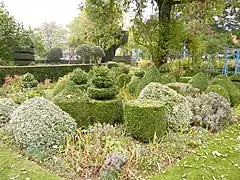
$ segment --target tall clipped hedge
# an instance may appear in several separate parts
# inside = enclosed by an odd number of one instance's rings
[[[4,78],[9,75],[11,76],[16,75],[22,75],[28,73],[29,73],[33,74],[36,80],[40,82],[41,82],[48,78],[48,79],[52,79],[53,81],[57,81],[59,77],[61,77],[77,68],[81,68],[83,70],[87,72],[92,68],[92,65],[86,64],[72,64],[70,65],[53,65],[33,66],[0,66],[0,83],[3,83]],[[107,64],[110,68],[115,66],[115,65],[110,63],[108,64]]]
[[[240,104],[240,91],[230,79],[226,77],[221,79],[220,79],[217,77],[215,77],[211,82],[212,85],[219,85],[225,88],[225,89],[228,93],[231,103],[232,106],[236,106],[236,105]]]
[[[144,142],[148,142],[148,141],[153,139],[155,133],[159,139],[160,138],[166,133],[167,129],[167,122],[165,118],[165,109],[164,105],[159,102],[155,101],[149,101],[145,100],[147,101],[130,101],[125,103],[124,106],[124,120],[126,124],[127,128],[128,131],[136,138]]]

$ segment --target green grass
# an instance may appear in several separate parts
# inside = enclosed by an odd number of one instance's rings
[[[207,143],[196,150],[196,152],[183,159],[179,162],[167,169],[162,173],[157,176],[152,178],[152,180],[179,180],[177,179],[186,180],[210,180],[208,179],[215,180],[231,180],[240,179],[240,124],[236,124],[229,128],[225,131],[217,135],[208,138]]]
[[[25,159],[20,155],[13,151],[8,149],[6,149],[0,146],[0,179],[3,180],[17,179],[18,180],[60,180],[61,178],[56,175],[54,175],[47,171],[43,169],[39,166],[33,162],[29,161]]]

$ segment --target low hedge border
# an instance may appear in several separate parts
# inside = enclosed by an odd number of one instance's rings
[[[4,81],[4,78],[7,76],[22,75],[26,73],[30,73],[33,74],[37,81],[41,82],[45,80],[46,79],[50,79],[54,81],[57,81],[59,77],[61,77],[77,68],[81,68],[83,70],[87,72],[91,69],[93,65],[87,64],[69,64],[67,65],[53,65],[33,66],[0,66],[0,81],[1,85]],[[103,64],[101,65],[106,65],[110,68],[116,66],[116,63],[106,63],[108,64]]]

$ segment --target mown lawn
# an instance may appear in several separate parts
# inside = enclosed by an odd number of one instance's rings
[[[15,179],[20,180],[60,180],[61,178],[55,175],[54,175],[47,171],[41,168],[41,167],[34,163],[25,159],[20,155],[13,151],[2,147],[0,147],[0,180],[11,180]]]
[[[208,138],[208,140],[206,144],[197,149],[195,153],[188,156],[188,157],[184,158],[179,162],[167,169],[162,173],[151,179],[154,180],[179,180],[177,179],[186,180],[235,180],[240,179],[240,124],[236,124],[219,134]]]

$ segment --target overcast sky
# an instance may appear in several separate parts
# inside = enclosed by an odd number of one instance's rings
[[[7,7],[7,8],[11,15],[12,15],[19,21],[23,23],[25,27],[31,26],[32,27],[37,27],[41,25],[43,21],[54,21],[58,23],[59,24],[66,25],[70,23],[73,19],[73,18],[77,16],[79,12],[78,7],[78,3],[79,5],[81,0],[0,0],[0,2],[4,2],[4,3]]]

